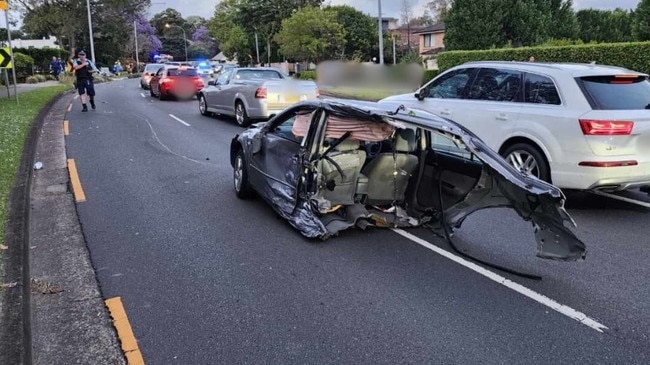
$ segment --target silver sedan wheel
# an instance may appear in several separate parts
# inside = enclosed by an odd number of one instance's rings
[[[247,125],[247,117],[245,108],[242,102],[237,102],[235,108],[235,115],[237,124],[241,126],[246,127]]]
[[[515,150],[506,156],[506,160],[514,167],[521,172],[535,177],[540,178],[540,174],[539,163],[533,156],[526,151],[520,150]]]
[[[199,98],[199,110],[202,115],[206,115],[207,113],[207,104],[204,96],[202,94]]]

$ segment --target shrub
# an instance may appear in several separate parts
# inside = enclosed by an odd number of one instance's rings
[[[299,79],[304,80],[316,80],[317,78],[316,71],[311,70],[307,70],[299,73]]]
[[[528,47],[471,51],[451,51],[441,53],[438,58],[438,65],[442,71],[463,63],[471,61],[493,60],[510,61],[527,61],[530,54],[534,55],[537,62],[562,62],[585,63],[595,62],[599,64],[618,66],[645,73],[650,73],[650,59],[647,55],[650,51],[650,42],[631,42],[629,43],[609,43],[554,47]]]
[[[53,75],[49,74],[47,74],[46,76],[45,74],[46,80],[50,81],[55,80],[55,77]]]
[[[47,80],[46,76],[41,74],[36,74],[38,75],[33,75],[37,78],[38,82],[43,82],[47,81]]]
[[[26,79],[26,83],[33,84],[40,82],[37,76],[28,76]]]
[[[425,70],[423,77],[423,81],[422,84],[425,84],[437,76],[440,72],[440,70]]]

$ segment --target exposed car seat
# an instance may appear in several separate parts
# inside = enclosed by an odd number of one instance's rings
[[[366,152],[359,149],[359,141],[348,138],[346,138],[329,153],[323,158],[321,168],[321,184],[325,186],[321,190],[323,198],[329,200],[332,206],[340,204],[347,205],[354,204],[358,179],[360,175],[361,169],[365,162],[366,158]]]
[[[411,175],[418,163],[418,157],[409,153],[414,151],[416,147],[415,131],[408,129],[403,129],[398,131],[395,137],[395,153],[391,152],[380,153],[365,166],[362,171],[363,176],[360,182],[360,185],[366,184],[364,177],[367,178],[367,203],[378,205],[389,204],[395,201],[400,202],[404,200],[404,194]]]

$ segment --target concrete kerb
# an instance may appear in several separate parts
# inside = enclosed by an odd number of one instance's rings
[[[3,280],[21,280],[21,288],[6,290],[2,293],[0,337],[0,364],[62,364],[73,363],[96,364],[125,364],[125,360],[103,300],[78,219],[73,195],[70,191],[66,160],[65,139],[62,126],[74,94],[70,91],[64,93],[45,107],[34,122],[25,146],[15,189],[12,193],[8,234],[10,248],[5,256]],[[43,169],[32,171],[35,160],[43,163]]]

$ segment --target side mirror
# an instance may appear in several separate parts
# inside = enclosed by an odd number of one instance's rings
[[[415,95],[414,93],[415,98],[419,100],[420,101],[424,100],[425,96],[425,90],[423,89],[419,89],[421,90],[416,91]]]

